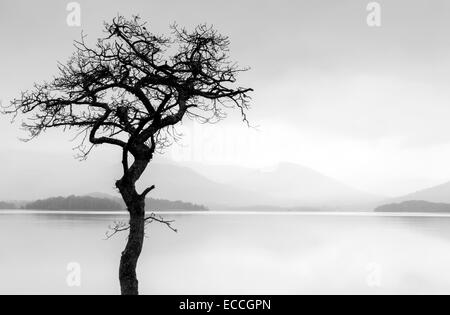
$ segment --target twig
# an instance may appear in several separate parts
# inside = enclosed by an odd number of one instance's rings
[[[165,220],[162,216],[157,216],[156,214],[152,213],[150,216],[145,219],[146,224],[150,224],[154,222],[157,222],[165,225],[171,230],[176,233],[178,233],[178,230],[174,228],[173,228],[172,224],[176,221],[173,220],[169,221]]]
[[[109,226],[109,231],[106,232],[106,239],[104,240],[108,240],[112,238],[117,234],[122,232],[129,231],[131,227],[128,223],[115,221],[114,224]],[[178,230],[173,227],[172,224],[176,221],[172,220],[169,220],[171,221],[166,220],[161,216],[159,216],[154,213],[153,212],[150,216],[144,219],[145,225],[146,226],[154,222],[160,223],[166,226],[171,230],[176,233],[178,233]]]

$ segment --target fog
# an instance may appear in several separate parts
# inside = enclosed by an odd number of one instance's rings
[[[153,31],[167,33],[172,22],[189,27],[202,22],[210,23],[232,39],[232,59],[253,69],[241,77],[241,84],[255,88],[253,107],[249,117],[256,129],[247,129],[234,113],[223,125],[196,127],[187,122],[182,129],[185,134],[183,152],[176,148],[166,154],[169,160],[253,167],[269,167],[285,161],[311,168],[357,189],[378,195],[397,196],[447,182],[450,178],[450,143],[448,118],[450,114],[448,82],[450,44],[447,40],[450,21],[448,17],[449,3],[444,0],[433,1],[433,6],[424,0],[379,1],[382,8],[382,27],[370,28],[366,23],[366,2],[321,0],[317,1],[200,1],[189,2],[172,0],[168,1],[79,1],[82,9],[82,27],[68,27],[66,3],[54,0],[47,0],[37,3],[21,0],[1,2],[0,7],[0,35],[2,39],[2,58],[0,62],[0,99],[5,104],[35,82],[49,79],[56,74],[56,61],[65,61],[71,53],[73,40],[79,39],[82,30],[93,40],[101,33],[102,22],[117,15],[138,13],[149,22]],[[39,153],[50,152],[71,159],[73,143],[68,143],[71,136],[53,132],[32,143],[22,143],[17,139],[26,135],[19,131],[20,120],[10,126],[8,117],[0,117],[0,128],[5,154],[30,158],[21,160],[21,165],[35,165]],[[106,161],[114,165],[117,156],[105,148],[100,158],[87,161],[95,168]],[[74,162],[61,163],[56,159],[44,166],[49,173],[51,168],[60,170],[72,165],[81,172],[85,169]],[[49,185],[44,195],[57,193],[58,187]],[[2,173],[14,166],[14,160],[1,166]],[[0,190],[8,186],[8,179],[0,180]]]

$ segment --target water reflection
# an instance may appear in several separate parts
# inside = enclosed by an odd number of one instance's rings
[[[166,219],[175,219],[178,234],[156,224],[149,227],[146,243],[139,270],[142,292],[149,294],[242,294],[363,293],[450,293],[450,273],[446,270],[450,263],[450,218],[408,217],[382,217],[323,215],[211,215],[200,214],[196,215],[169,215]],[[108,214],[35,214],[0,214],[0,293],[85,294],[117,294],[119,290],[117,276],[120,253],[125,245],[126,235],[120,235],[112,240],[105,241],[105,233],[112,222],[126,220],[126,215]],[[81,267],[81,287],[69,287],[66,282],[68,263],[77,262]]]

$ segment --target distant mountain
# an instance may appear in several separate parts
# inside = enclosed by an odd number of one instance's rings
[[[229,166],[203,166],[199,164],[183,164],[189,167],[171,163],[153,163],[147,175],[143,176],[143,181],[156,184],[157,189],[152,193],[155,197],[167,199],[178,198],[184,200],[199,202],[214,208],[232,210],[244,210],[249,207],[260,206],[261,210],[277,207],[284,210],[301,209],[334,210],[344,208],[350,205],[359,205],[381,200],[382,198],[359,191],[313,170],[294,164],[284,163],[269,169],[251,169]],[[213,181],[208,177],[214,177]]]
[[[329,211],[338,210],[351,210],[373,209],[373,204],[384,198],[359,191],[337,181],[311,169],[295,164],[283,163],[268,169],[253,169],[236,166],[205,165],[198,163],[184,163],[183,166],[194,170],[205,177],[211,178],[217,183],[245,191],[250,198],[257,198],[245,203],[241,203],[241,210],[246,210],[250,205],[253,209],[257,204],[262,209],[279,209],[285,211],[308,209],[325,210]]]
[[[122,175],[122,166],[116,161],[120,161],[120,156],[113,152],[107,155],[100,151],[93,154],[86,162],[80,162],[74,159],[70,153],[65,155],[57,155],[47,152],[43,153],[31,152],[24,154],[20,152],[11,152],[7,154],[0,155],[0,200],[34,200],[48,198],[55,196],[65,196],[72,195],[83,196],[95,191],[110,195],[117,194],[114,184]],[[188,168],[157,163],[152,162],[140,182],[140,189],[156,184],[157,188],[151,195],[154,199],[167,200],[180,200],[193,205],[202,204],[207,206],[233,201],[233,196],[238,196],[240,200],[245,199],[245,192],[215,183]],[[158,202],[158,206],[168,207]]]
[[[196,162],[182,162],[180,163],[168,161],[167,160],[163,163],[167,164],[181,166],[186,167],[207,178],[217,183],[225,184],[229,185],[234,183],[244,177],[247,176],[255,171],[255,169],[232,165],[218,165],[204,164]]]
[[[261,170],[254,170],[236,181],[232,184],[247,190],[256,191],[265,196],[269,196],[278,201],[278,205],[293,207],[303,206],[314,207],[320,206],[325,207],[343,206],[348,205],[372,202],[381,198],[359,191],[311,169],[295,164],[283,163],[271,169]]]
[[[214,210],[242,209],[247,207],[278,208],[285,210],[311,208],[326,210],[345,210],[354,205],[354,210],[362,210],[361,205],[383,199],[352,188],[320,173],[298,165],[284,163],[270,169],[258,170],[233,166],[214,166],[195,163],[185,164],[181,163],[153,161],[139,182],[140,191],[151,185],[156,185],[156,189],[151,193],[150,197],[161,200],[178,200],[195,205],[200,204]],[[70,154],[64,155],[53,155],[49,153],[32,153],[22,154],[18,152],[0,155],[0,196],[0,200],[33,200],[51,197],[72,195],[83,196],[95,191],[111,195],[117,194],[114,184],[121,176],[120,156],[117,152],[99,151],[98,154],[93,154],[88,161],[81,163],[71,158]]]
[[[190,168],[173,164],[153,163],[142,178],[140,190],[144,188],[144,184],[152,184],[156,185],[156,189],[151,193],[152,197],[161,199],[172,200],[181,200],[189,202],[204,204],[211,208],[219,208],[225,206],[251,206],[259,204],[276,204],[277,202],[273,197],[256,192],[247,190],[238,185],[234,186],[216,182],[196,172]]]
[[[435,203],[424,201],[407,201],[405,202],[385,205],[379,207],[375,209],[375,212],[383,212],[404,213],[450,213],[450,204],[442,203]]]
[[[450,182],[444,184],[430,188],[419,191],[408,195],[393,199],[393,201],[397,202],[415,200],[421,200],[430,202],[441,203],[450,203]]]

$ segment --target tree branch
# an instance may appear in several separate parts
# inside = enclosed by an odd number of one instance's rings
[[[114,222],[114,224],[109,226],[109,231],[105,232],[106,239],[104,240],[108,240],[112,238],[116,235],[122,232],[129,231],[131,226],[127,223],[121,222]],[[152,223],[156,222],[164,225],[171,230],[176,233],[178,233],[177,229],[173,227],[174,220],[166,220],[161,216],[155,215],[157,214],[152,213],[149,217],[144,218],[145,224],[146,226]]]
[[[157,186],[153,185],[152,186],[144,190],[144,191],[141,195],[141,197],[145,199],[145,198],[149,193],[155,189],[157,188],[155,187]]]
[[[27,116],[23,126],[33,139],[51,128],[89,132],[88,140],[94,145],[108,144],[126,148],[125,152],[136,155],[135,147],[147,146],[148,152],[160,152],[177,140],[168,129],[174,127],[187,117],[210,123],[225,119],[225,110],[231,108],[238,109],[246,123],[251,89],[236,87],[237,76],[248,69],[239,67],[228,59],[230,40],[208,25],[200,25],[191,31],[173,26],[172,38],[151,33],[138,17],[129,19],[119,16],[110,23],[105,25],[107,34],[93,46],[89,46],[84,36],[74,44],[76,51],[66,64],[58,64],[59,74],[52,81],[36,84],[32,90],[22,93],[21,97],[11,102],[11,107],[3,112],[16,116],[19,112]],[[127,159],[122,157],[124,171],[129,167]]]

